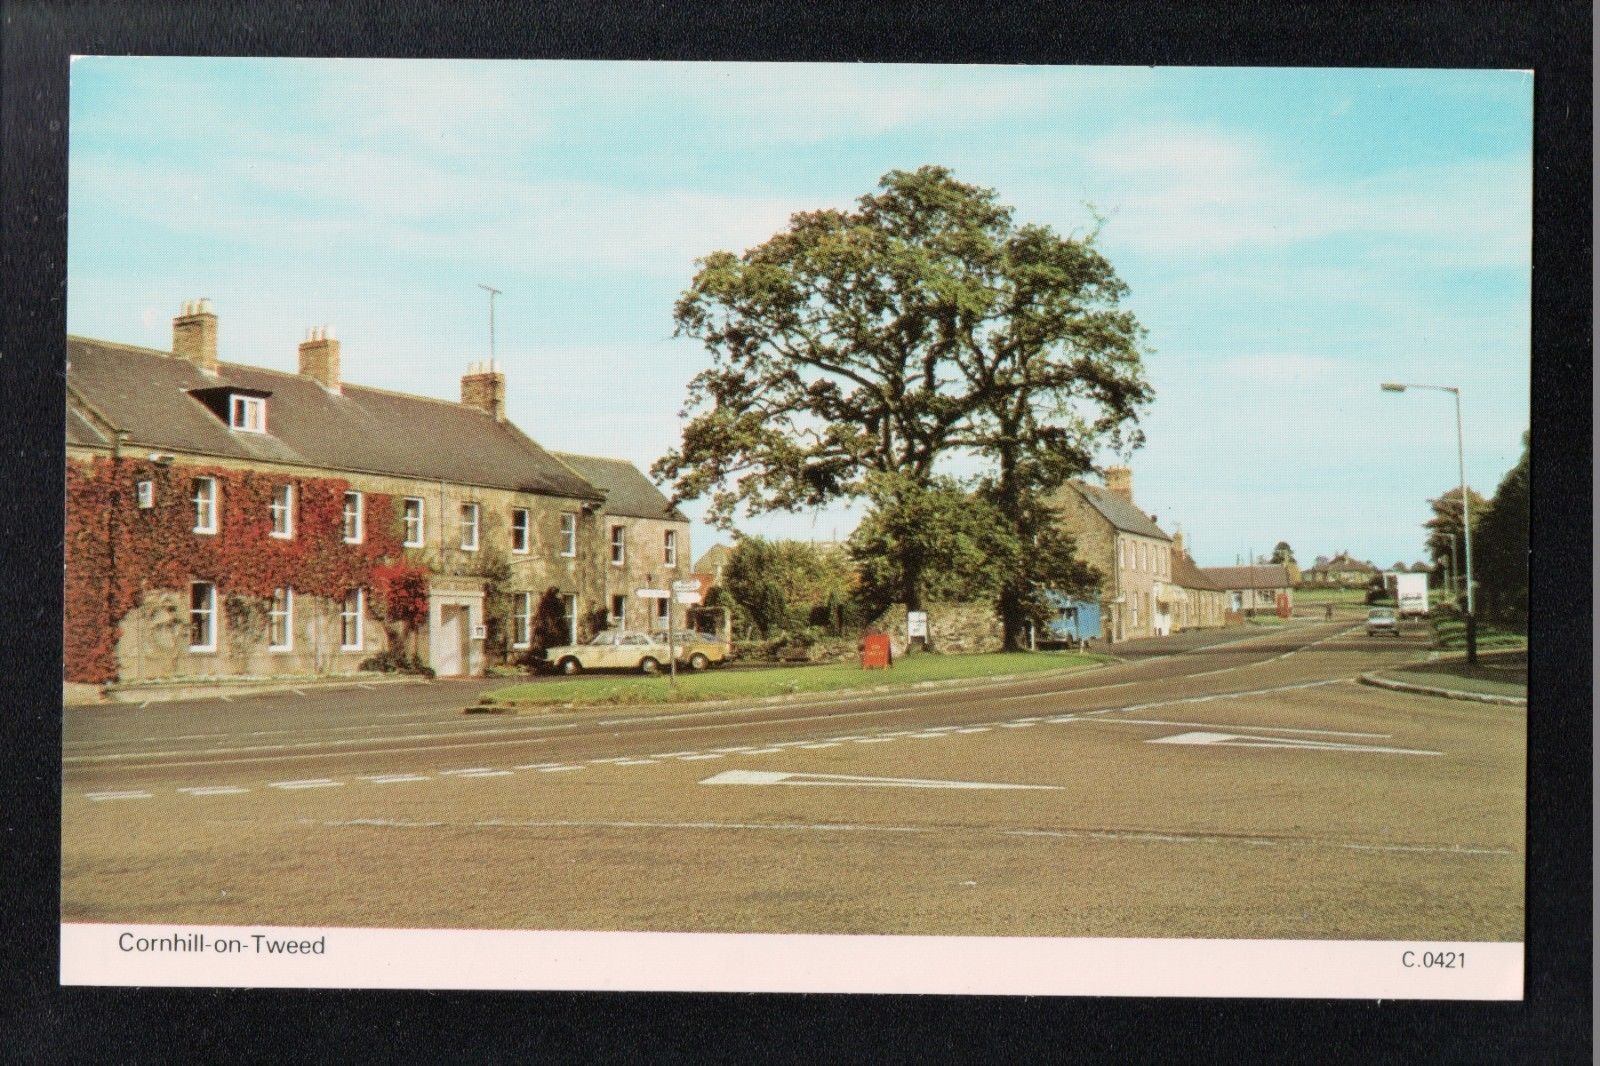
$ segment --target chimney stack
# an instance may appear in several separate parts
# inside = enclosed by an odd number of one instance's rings
[[[490,363],[478,362],[469,365],[467,372],[461,379],[461,404],[485,411],[490,414],[498,421],[505,422],[505,375]]]
[[[207,373],[215,373],[218,365],[218,349],[217,345],[218,319],[212,310],[209,297],[184,302],[182,313],[173,320],[173,356],[188,360]]]
[[[1179,556],[1185,555],[1184,538],[1181,529],[1173,533],[1172,537],[1174,553]]]
[[[335,393],[341,393],[340,368],[340,345],[331,326],[308,328],[306,340],[299,345],[299,373],[303,376],[311,377],[328,390]]]
[[[1105,480],[1107,489],[1131,504],[1133,500],[1131,488],[1132,473],[1131,468],[1124,466],[1112,466],[1105,469]]]

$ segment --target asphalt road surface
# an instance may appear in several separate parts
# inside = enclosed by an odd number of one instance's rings
[[[1375,639],[1341,621],[1192,634],[1117,649],[1127,662],[1072,675],[740,707],[584,710],[519,716],[462,715],[484,681],[422,684],[167,705],[69,708],[65,716],[63,921],[413,927],[993,935],[1458,940],[1522,940],[1525,712],[1357,685],[1357,675],[1419,657],[1422,633]]]

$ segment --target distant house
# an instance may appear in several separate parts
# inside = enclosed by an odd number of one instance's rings
[[[1108,467],[1105,487],[1074,480],[1061,487],[1049,502],[1058,510],[1060,524],[1075,536],[1078,556],[1103,574],[1099,595],[1101,629],[1106,639],[1112,642],[1166,634],[1171,631],[1173,597],[1178,587],[1173,583],[1172,538],[1132,502],[1131,471],[1126,467]]]
[[[1177,631],[1225,626],[1230,601],[1228,592],[1196,565],[1184,546],[1181,532],[1173,535],[1173,556],[1172,565],[1173,583],[1177,589],[1173,625]]]
[[[706,574],[711,576],[713,585],[721,584],[724,571],[732,557],[732,548],[722,544],[717,544],[708,549],[694,564],[694,572],[698,574]]]
[[[1292,582],[1287,568],[1280,564],[1261,564],[1248,566],[1201,568],[1201,573],[1226,592],[1230,611],[1276,610],[1281,597],[1292,607]]]
[[[1302,574],[1302,583],[1307,585],[1352,587],[1365,585],[1381,571],[1371,563],[1355,559],[1346,552],[1341,552],[1331,559],[1305,570]]]

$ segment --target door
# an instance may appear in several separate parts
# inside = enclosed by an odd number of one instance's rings
[[[439,609],[439,624],[432,643],[434,668],[438,676],[459,676],[465,673],[467,658],[467,608],[459,605],[442,604]]]

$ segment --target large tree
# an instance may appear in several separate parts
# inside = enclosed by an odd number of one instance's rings
[[[1458,486],[1429,501],[1433,516],[1423,524],[1428,531],[1426,547],[1433,564],[1436,579],[1442,584],[1447,573],[1464,587],[1465,577],[1465,544],[1461,498],[1461,490]],[[1488,507],[1488,501],[1468,485],[1467,490],[1468,507],[1475,534],[1482,516]],[[1475,543],[1474,567],[1478,559]]]
[[[1531,519],[1529,489],[1529,436],[1524,433],[1523,452],[1517,464],[1504,476],[1487,510],[1474,527],[1474,563],[1478,586],[1478,600],[1484,612],[1495,619],[1522,627],[1526,627],[1529,598],[1529,534]]]
[[[1120,303],[1127,290],[1090,237],[1064,237],[1045,226],[1018,223],[992,190],[959,182],[944,167],[926,166],[912,172],[892,171],[851,211],[827,210],[795,214],[787,229],[739,256],[722,250],[707,256],[674,310],[678,332],[702,340],[714,361],[691,382],[682,447],[663,457],[654,472],[673,481],[677,499],[709,497],[709,520],[727,525],[741,506],[750,513],[817,506],[866,493],[869,474],[898,474],[927,485],[945,459],[987,479],[989,497],[1019,535],[1034,536],[1031,499],[1092,468],[1097,448],[1128,449],[1143,443],[1136,419],[1151,396],[1141,364],[1142,327]],[[1009,643],[1016,644],[1027,615],[1016,588],[1001,596]],[[901,559],[908,608],[919,609],[920,561],[909,554]]]

